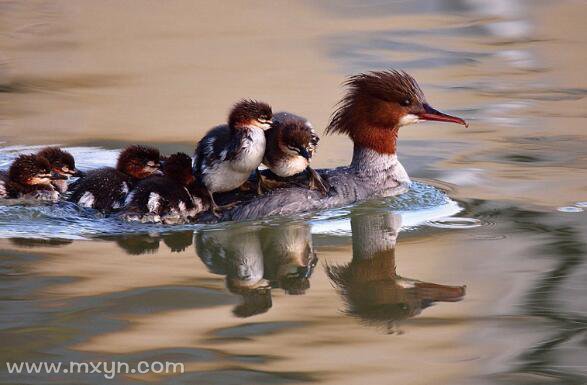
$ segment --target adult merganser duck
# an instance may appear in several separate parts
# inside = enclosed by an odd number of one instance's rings
[[[227,125],[220,125],[209,131],[197,144],[193,166],[194,172],[199,182],[207,188],[212,202],[212,211],[218,217],[222,208],[218,206],[214,200],[214,193],[231,191],[238,188],[246,182],[250,175],[260,165],[264,155],[266,142],[264,131],[270,128],[272,115],[271,107],[267,103],[251,100],[242,100],[235,105],[230,112]]]
[[[436,121],[451,122],[468,126],[463,119],[442,113],[432,108],[427,102],[422,91],[414,79],[405,72],[390,70],[384,71],[372,72],[351,76],[346,83],[348,90],[331,119],[325,132],[347,134],[354,143],[353,159],[349,166],[332,169],[318,170],[319,174],[331,187],[325,197],[318,191],[297,187],[291,187],[277,190],[243,203],[229,211],[225,211],[220,220],[239,220],[256,219],[276,215],[288,215],[305,212],[309,212],[351,204],[361,200],[397,195],[404,192],[409,188],[410,180],[404,168],[399,161],[396,154],[396,144],[399,127],[423,121]]]
[[[160,152],[155,148],[135,145],[128,147],[119,154],[116,168],[106,167],[87,172],[86,176],[76,182],[69,200],[76,203],[81,207],[92,208],[105,213],[109,213],[122,207],[129,192],[138,181],[159,172],[160,162]]]
[[[63,176],[64,179],[53,180],[51,183],[59,193],[67,192],[68,186],[67,180],[71,177],[77,177],[82,176],[82,173],[76,169],[74,157],[68,152],[63,150],[58,147],[45,147],[36,154],[48,160],[51,166],[53,173]]]
[[[423,310],[437,302],[457,302],[462,300],[466,293],[466,286],[451,286],[402,277],[396,273],[395,245],[401,224],[401,216],[397,214],[357,209],[351,217],[352,241],[352,261],[345,265],[327,265],[326,272],[332,283],[339,291],[345,302],[345,313],[358,318],[364,323],[387,327],[390,334],[397,331],[396,322],[418,315]]]
[[[0,173],[0,198],[18,198],[33,199],[55,201],[59,200],[59,194],[52,185],[53,180],[65,178],[52,173],[50,164],[48,160],[38,155],[31,154],[18,156],[11,165],[8,171]]]
[[[163,176],[154,175],[140,181],[127,196],[124,211],[122,217],[129,221],[135,221],[159,223],[187,223],[194,219],[197,214],[207,208],[207,203],[196,194],[200,191],[204,191],[195,185],[195,179],[192,173],[192,159],[185,153],[176,153],[166,158],[163,162],[162,168]],[[208,199],[207,194],[204,199]]]
[[[326,194],[328,189],[316,171],[311,168],[309,164],[319,142],[319,138],[308,120],[299,116],[285,112],[274,114],[271,128],[266,131],[266,148],[263,163],[270,171],[265,177],[259,172],[257,174],[260,190],[270,190],[274,188],[290,185],[299,174],[307,172],[307,175],[302,175],[305,179],[309,179],[309,189],[317,189]]]

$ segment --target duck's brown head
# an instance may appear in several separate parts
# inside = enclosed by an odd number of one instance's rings
[[[82,174],[76,167],[74,158],[69,152],[65,151],[58,147],[45,147],[38,152],[37,155],[43,157],[48,160],[51,166],[53,172],[66,177],[77,176],[81,176]]]
[[[151,147],[137,145],[133,145],[126,148],[120,153],[117,164],[117,170],[137,179],[143,179],[155,173],[159,173],[160,163],[160,154],[158,149]]]
[[[396,143],[399,127],[421,121],[439,121],[450,122],[467,125],[463,119],[442,113],[431,107],[427,102],[423,93],[414,78],[402,71],[390,70],[372,72],[351,76],[345,84],[348,89],[347,93],[339,103],[339,107],[334,113],[326,130],[327,133],[343,133],[349,135],[356,145],[374,150],[380,153],[394,154],[396,150]]]
[[[181,185],[186,186],[193,182],[195,178],[192,172],[192,160],[187,154],[183,153],[175,153],[166,158],[163,162],[162,168],[163,174],[176,181]]]
[[[319,140],[312,127],[308,121],[294,115],[284,115],[284,117],[279,119],[274,119],[271,129],[267,133],[268,141],[266,150],[270,151],[272,147],[277,148],[283,152],[291,156],[301,156],[306,159],[310,160],[315,150]]]
[[[228,122],[229,126],[233,129],[239,129],[252,126],[260,128],[263,130],[269,129],[271,125],[272,113],[271,107],[266,103],[254,100],[245,100],[240,101],[234,105],[229,115]]]
[[[56,179],[56,175],[52,175],[51,166],[48,160],[37,155],[30,154],[28,155],[20,155],[11,165],[8,172],[8,177],[11,182],[21,185],[28,186],[43,185],[50,186],[52,180]]]

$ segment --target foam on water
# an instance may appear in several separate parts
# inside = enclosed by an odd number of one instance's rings
[[[113,217],[102,217],[93,210],[83,209],[70,202],[61,202],[54,204],[43,202],[12,200],[0,200],[0,238],[73,239],[90,239],[96,237],[128,234],[159,233],[201,229],[204,225],[169,225],[128,223]],[[461,207],[440,190],[424,183],[414,182],[408,192],[399,196],[366,202],[355,206],[323,211],[304,218],[311,223],[313,233],[350,235],[350,215],[358,210],[386,210],[402,216],[402,229],[413,228],[431,221],[451,216],[463,211]],[[83,170],[115,165],[119,150],[110,150],[94,147],[68,147],[64,148],[75,156],[77,167]],[[44,146],[12,146],[0,149],[0,169],[6,169],[14,158],[23,153],[32,153]],[[228,224],[218,224],[213,227],[225,226]]]
[[[427,224],[431,221],[438,220],[455,215],[464,210],[456,201],[452,200],[442,191],[432,186],[419,182],[412,182],[409,191],[398,196],[368,202],[355,206],[354,211],[365,210],[385,210],[401,216],[401,230],[413,229],[419,226]],[[351,232],[350,216],[353,211],[350,207],[341,209],[329,210],[316,215],[311,221],[312,233],[349,236]]]

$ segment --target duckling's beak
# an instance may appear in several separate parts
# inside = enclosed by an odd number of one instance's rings
[[[148,161],[150,162],[147,162],[144,168],[145,172],[149,173],[153,175],[161,175],[164,173],[160,170],[161,164],[160,162]]]
[[[423,106],[423,111],[415,114],[422,120],[450,122],[465,125],[463,126],[468,127],[468,123],[461,118],[445,114],[433,108],[429,105],[426,102]]]
[[[68,179],[68,177],[55,172],[52,172],[50,176],[50,179],[53,180],[64,180]]]
[[[306,150],[308,149],[303,148],[299,148],[299,154],[303,157],[308,160],[310,160],[311,156],[311,154]]]

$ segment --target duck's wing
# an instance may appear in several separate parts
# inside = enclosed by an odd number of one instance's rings
[[[226,213],[222,220],[231,220],[235,221],[252,220],[264,218],[272,216],[287,216],[297,214],[311,212],[323,208],[325,204],[324,198],[320,192],[301,187],[289,187],[272,191],[264,195],[256,197],[252,200],[238,206]]]
[[[226,125],[219,125],[210,130],[198,143],[194,153],[193,170],[196,175],[199,175],[205,172],[212,163],[234,158],[236,149],[230,145],[230,137],[231,139],[230,128]]]

